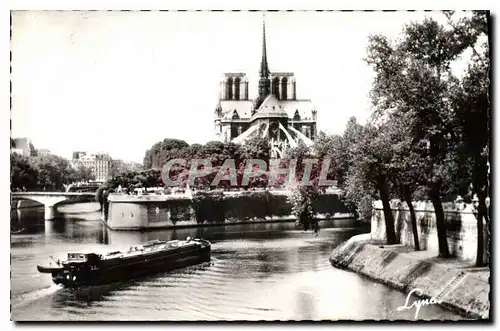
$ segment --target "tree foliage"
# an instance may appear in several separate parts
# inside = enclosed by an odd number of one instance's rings
[[[36,188],[37,184],[37,170],[33,167],[28,158],[20,155],[16,153],[11,153],[10,160],[10,171],[11,189],[12,191],[19,190],[32,190]]]
[[[329,158],[331,162],[330,175],[337,180],[337,187],[344,190],[343,201],[352,213],[357,217],[365,221],[369,221],[371,217],[373,192],[372,188],[365,182],[359,182],[360,177],[349,177],[349,172],[355,161],[357,145],[359,141],[363,138],[365,127],[359,123],[355,117],[351,117],[346,124],[345,130],[342,135],[327,135],[321,132],[315,141],[314,148],[319,159]]]
[[[82,164],[78,164],[75,170],[76,172],[75,177],[76,175],[77,181],[87,182],[88,181],[95,180],[95,175],[92,170],[92,169]]]
[[[436,215],[440,256],[449,257],[442,201],[460,194],[466,194],[470,182],[474,177],[470,172],[471,164],[481,163],[480,172],[485,183],[485,161],[476,162],[481,158],[471,150],[484,151],[490,132],[487,127],[488,100],[487,89],[489,85],[487,74],[489,65],[483,55],[482,60],[474,60],[467,75],[462,80],[451,71],[451,63],[464,54],[465,50],[472,48],[476,58],[482,58],[474,48],[480,35],[487,31],[486,17],[481,13],[475,12],[472,16],[453,21],[449,12],[450,23],[445,26],[431,19],[407,24],[399,41],[393,42],[380,35],[372,36],[369,41],[367,61],[376,73],[371,96],[375,111],[373,121],[385,123],[384,132],[394,132],[388,141],[392,142],[390,167],[385,170],[391,183],[391,192],[407,201],[423,191],[433,203]],[[482,68],[476,71],[472,68]]]
[[[149,169],[154,168],[158,169],[170,159],[176,158],[180,150],[181,150],[189,146],[184,140],[165,138],[164,140],[156,143],[152,146],[152,148],[146,151],[143,164],[145,169]]]
[[[292,214],[297,218],[296,222],[303,230],[307,231],[311,229],[316,233],[320,230],[318,221],[316,217],[316,212],[313,205],[313,201],[317,196],[319,194],[317,186],[308,186],[300,185],[292,190],[289,200],[292,206]]]
[[[73,168],[68,160],[59,156],[50,154],[26,157],[19,155],[16,153],[11,153],[11,190],[60,191],[64,190],[65,186],[75,182],[86,181],[93,179],[90,169],[83,167]]]
[[[471,189],[470,193],[478,198],[477,215],[477,227],[478,233],[476,265],[480,266],[485,265],[487,261],[484,257],[484,228],[483,221],[490,225],[490,212],[485,200],[491,195],[491,190],[489,168],[490,161],[491,137],[491,108],[489,91],[490,87],[490,63],[489,58],[490,52],[488,40],[473,44],[473,54],[472,59],[458,87],[454,90],[455,94],[451,98],[456,110],[455,122],[454,122],[457,134],[461,139],[457,142],[457,151],[462,172],[470,181],[461,184],[464,185],[470,183]],[[456,29],[463,34],[485,39],[488,35],[488,15],[482,12],[475,12],[471,19],[459,22]]]
[[[110,177],[115,177],[120,175],[124,173],[133,172],[139,172],[143,170],[143,165],[139,163],[133,162],[125,162],[122,160],[116,159],[118,160],[112,160],[110,169],[109,173]]]

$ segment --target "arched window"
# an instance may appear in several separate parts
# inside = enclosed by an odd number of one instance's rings
[[[279,99],[286,100],[287,100],[287,77],[283,77],[281,83],[282,84],[281,89],[281,98]]]
[[[295,121],[299,121],[301,120],[300,115],[298,111],[298,110],[297,108],[294,114],[293,120]]]
[[[269,128],[269,132],[270,138],[276,140],[279,138],[280,132],[279,126],[278,122],[271,122]]]
[[[226,86],[226,96],[228,100],[232,100],[233,98],[232,90],[233,84],[233,80],[231,76],[230,78],[228,78]]]
[[[279,77],[275,77],[272,81],[272,94],[275,95],[276,98],[280,99],[279,92]]]
[[[234,97],[235,100],[240,100],[240,85],[241,79],[238,77],[236,77],[234,82],[235,86],[235,90]]]

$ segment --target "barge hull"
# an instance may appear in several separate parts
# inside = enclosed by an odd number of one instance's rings
[[[143,255],[121,259],[110,260],[108,265],[104,264],[96,268],[90,269],[85,269],[65,270],[52,274],[53,283],[62,284],[66,287],[71,288],[76,288],[86,286],[99,285],[118,282],[160,272],[164,272],[197,264],[210,261],[210,246],[196,246],[183,249],[180,251],[163,252],[152,256],[145,256]]]

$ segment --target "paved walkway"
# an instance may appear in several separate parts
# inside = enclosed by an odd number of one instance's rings
[[[461,269],[465,272],[469,273],[473,273],[477,277],[483,279],[488,280],[490,276],[490,272],[489,267],[475,267],[475,261],[465,260],[459,260],[455,258],[451,258],[447,259],[438,257],[433,252],[426,250],[419,251],[415,251],[412,247],[401,245],[383,245],[384,249],[387,249],[404,255],[409,258],[414,259],[436,263],[443,265],[450,268]]]

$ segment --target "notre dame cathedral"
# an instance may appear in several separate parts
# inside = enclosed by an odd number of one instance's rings
[[[295,76],[290,72],[270,72],[267,60],[265,26],[265,21],[263,27],[263,34],[262,57],[260,67],[260,77],[258,85],[258,96],[254,99],[249,98],[247,77],[245,73],[225,73],[221,79],[219,100],[215,113],[215,125],[216,135],[219,140],[225,142],[232,142],[244,144],[247,140],[256,137],[261,137],[269,140],[272,153],[275,157],[282,156],[287,147],[295,147],[300,141],[310,147],[317,133],[316,122],[317,112],[310,99],[297,99]]]

